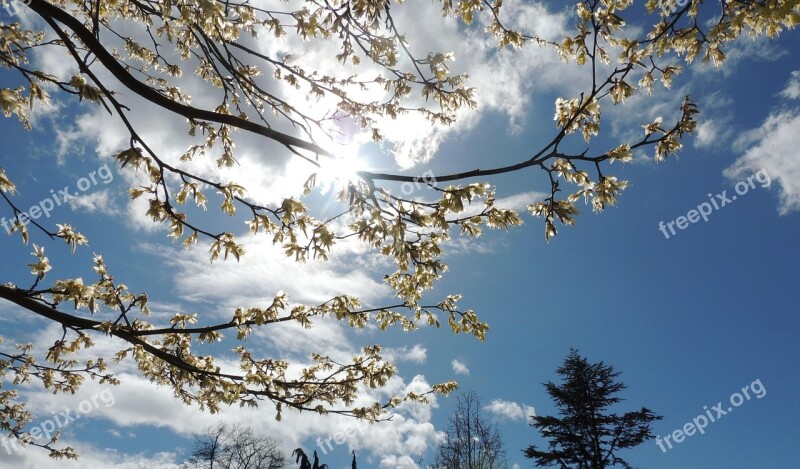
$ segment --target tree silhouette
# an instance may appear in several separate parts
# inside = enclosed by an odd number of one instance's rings
[[[300,469],[327,469],[330,467],[326,464],[320,464],[316,450],[313,454],[313,464],[302,448],[298,448],[293,451],[292,456],[295,457],[295,462],[300,464]],[[351,469],[357,469],[357,464],[355,450],[352,453],[352,458]]]
[[[458,394],[456,410],[449,416],[449,425],[446,431],[446,440],[439,445],[434,462],[434,468],[459,469],[500,469],[508,467],[506,459],[501,436],[496,426],[486,420],[481,414],[481,400],[473,390]]]
[[[532,424],[549,443],[549,450],[543,451],[532,445],[524,451],[526,458],[535,459],[537,466],[557,466],[562,469],[601,469],[618,465],[627,468],[632,466],[615,454],[620,450],[636,446],[653,437],[650,426],[651,422],[663,418],[646,408],[621,415],[609,412],[609,407],[622,401],[617,394],[627,387],[616,378],[621,374],[602,362],[591,363],[572,348],[563,365],[556,372],[564,378],[561,386],[548,381],[545,386],[548,393],[555,402],[560,416],[532,416]]]
[[[293,451],[292,456],[295,457],[295,462],[300,464],[300,469],[326,469],[329,467],[325,464],[320,465],[318,456],[316,451],[314,451],[313,456],[313,465],[310,460],[306,454],[301,448],[298,448]]]
[[[279,442],[270,437],[257,435],[250,429],[221,423],[208,429],[204,434],[196,439],[192,454],[188,462],[194,467],[214,469],[283,469],[286,465],[286,458],[281,454]]]

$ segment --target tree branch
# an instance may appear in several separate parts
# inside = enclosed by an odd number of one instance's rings
[[[137,80],[110,54],[96,38],[94,34],[72,15],[43,0],[31,0],[27,6],[44,19],[55,19],[72,31],[97,58],[108,71],[128,89],[148,101],[174,113],[190,119],[207,121],[227,125],[261,135],[277,142],[289,148],[298,148],[310,151],[318,155],[334,157],[332,153],[315,144],[238,117],[201,109],[174,101],[162,95],[149,86]]]

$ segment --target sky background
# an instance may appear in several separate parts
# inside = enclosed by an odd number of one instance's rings
[[[532,468],[521,452],[529,444],[545,445],[529,424],[530,414],[551,415],[555,410],[541,383],[551,380],[572,346],[589,359],[614,365],[627,385],[619,413],[646,406],[665,417],[653,425],[653,433],[665,437],[721,401],[726,409],[731,395],[758,380],[764,392],[664,453],[652,440],[619,455],[638,468],[723,468],[792,467],[796,461],[800,344],[798,269],[800,262],[800,63],[796,30],[771,41],[742,39],[729,46],[729,59],[719,71],[695,63],[676,78],[671,91],[657,86],[652,97],[637,96],[620,106],[604,108],[602,133],[590,146],[599,152],[641,132],[640,125],[660,116],[672,122],[685,95],[692,95],[701,108],[697,135],[687,140],[679,157],[655,164],[650,147],[627,165],[614,164],[605,171],[629,182],[617,206],[597,215],[584,205],[575,227],[560,227],[558,236],[546,244],[542,222],[525,214],[522,228],[489,233],[472,243],[454,236],[445,259],[450,268],[428,298],[462,292],[461,307],[475,310],[490,328],[485,342],[428,326],[412,333],[350,330],[335,322],[320,321],[309,331],[288,325],[255,333],[246,343],[257,352],[306,361],[310,350],[344,357],[369,344],[382,343],[400,371],[385,390],[365,394],[365,400],[418,389],[451,379],[482,397],[485,417],[499,425],[510,463]],[[328,263],[294,264],[264,237],[245,238],[247,255],[239,262],[208,263],[207,242],[185,252],[148,221],[141,204],[128,200],[126,190],[140,181],[126,169],[120,172],[111,157],[128,141],[123,129],[99,108],[57,100],[51,109],[37,113],[34,130],[27,133],[15,119],[0,119],[0,165],[19,188],[18,206],[28,207],[108,164],[109,173],[67,206],[56,207],[47,224],[70,222],[89,238],[90,246],[71,256],[60,244],[35,237],[55,266],[47,278],[91,277],[91,252],[102,253],[112,273],[133,291],[148,293],[155,317],[168,317],[176,311],[195,312],[210,322],[228,317],[236,307],[262,304],[283,289],[297,302],[321,301],[335,294],[356,294],[369,306],[391,301],[391,291],[380,282],[389,267],[356,241],[339,244]],[[54,396],[33,386],[23,388],[38,425],[66,409],[92,408],[81,418],[63,427],[63,442],[79,449],[81,463],[58,463],[58,467],[174,467],[186,457],[195,435],[218,421],[237,422],[279,439],[288,453],[294,448],[318,449],[316,441],[350,429],[355,435],[322,457],[333,469],[347,466],[351,449],[359,454],[359,467],[408,468],[431,462],[456,398],[437,398],[431,406],[403,406],[392,421],[371,426],[352,420],[286,412],[278,423],[269,405],[260,410],[225,409],[219,416],[181,405],[168,391],[140,379],[130,361],[116,369],[124,384],[111,390],[90,381],[74,396]],[[441,19],[429,2],[413,2],[415,7],[398,12],[398,24],[409,30],[412,47],[456,52],[455,69],[469,72],[479,92],[479,107],[448,130],[406,117],[386,129],[395,153],[354,136],[347,148],[369,169],[402,171],[414,175],[496,166],[525,159],[554,135],[553,102],[557,96],[572,97],[586,82],[588,69],[560,63],[554,52],[534,47],[495,54],[485,36]],[[250,188],[252,198],[265,203],[301,193],[306,168],[255,138],[237,140],[239,166],[224,175]],[[551,38],[561,38],[573,22],[563,4],[506,2],[510,21]],[[137,124],[165,155],[179,155],[187,143],[183,124],[129,96]],[[61,335],[58,328],[0,301],[0,336],[47,346]],[[522,210],[548,188],[545,175],[529,170],[491,179],[503,207]],[[732,202],[668,238],[658,229],[718,194],[736,195],[736,184],[758,173],[759,179]],[[28,285],[29,248],[0,231],[1,281]],[[55,467],[43,450],[0,448],[0,468]],[[67,76],[73,72],[57,55],[40,54],[35,60]],[[207,223],[245,233],[244,225],[210,210]],[[334,209],[331,190],[314,192],[308,202],[322,211]],[[300,59],[333,67],[319,59],[326,51],[313,49]],[[115,344],[98,337],[97,353],[116,351]],[[214,172],[214,161],[195,165],[197,172]],[[4,85],[18,79],[0,70]],[[299,47],[290,40],[266,47]],[[9,21],[8,13],[0,10],[0,23]],[[573,148],[585,148],[578,136]]]

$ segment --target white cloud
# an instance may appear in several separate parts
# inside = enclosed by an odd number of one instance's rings
[[[716,141],[719,130],[713,119],[708,119],[698,124],[696,130],[696,134],[694,142],[695,147],[701,148],[710,146]]]
[[[731,146],[731,134],[732,136],[731,122],[733,118],[733,110],[730,108],[734,101],[722,91],[717,91],[706,96],[700,101],[699,106],[702,112],[699,117],[697,126],[693,140],[694,147],[718,151],[728,151]]]
[[[537,191],[528,191],[519,193],[504,197],[497,198],[494,203],[494,207],[501,209],[513,210],[522,213],[526,212],[528,205],[541,201],[550,195]],[[476,215],[480,213],[484,210],[485,206],[481,201],[477,203],[466,205],[465,210],[458,215],[461,217],[466,217]]]
[[[418,54],[433,50],[454,52],[455,60],[451,65],[452,73],[467,73],[470,78],[468,85],[477,88],[477,110],[462,110],[457,113],[457,122],[450,126],[432,125],[416,116],[403,116],[395,121],[385,120],[382,127],[389,141],[394,144],[393,154],[400,167],[409,167],[430,160],[445,140],[477,125],[487,113],[498,113],[507,117],[511,131],[520,131],[535,91],[570,87],[581,74],[573,73],[575,65],[564,64],[552,49],[531,44],[520,50],[509,48],[500,51],[496,47],[496,39],[484,33],[488,16],[483,14],[476,18],[476,27],[471,29],[450,20],[435,21],[422,25],[419,21],[419,17],[432,18],[440,16],[440,7],[433,3],[422,3],[411,9],[398,10],[396,21],[400,26],[407,25],[410,49]],[[550,12],[544,4],[511,0],[503,4],[503,21],[510,27],[540,35],[551,40],[560,40],[567,33],[568,14]]]
[[[790,80],[785,89],[781,92],[781,96],[785,97],[789,99],[800,99],[800,70],[792,72]]]
[[[94,418],[113,422],[112,435],[125,435],[130,429],[143,430],[153,427],[165,428],[176,434],[192,437],[220,420],[239,422],[259,433],[279,435],[286,455],[299,446],[308,448],[317,437],[327,438],[352,426],[361,430],[347,442],[347,452],[354,448],[366,468],[418,458],[439,441],[441,435],[432,424],[432,410],[437,406],[435,397],[430,405],[402,403],[391,421],[370,424],[334,415],[322,416],[312,413],[284,412],[282,422],[275,422],[273,406],[264,402],[259,409],[223,408],[219,415],[211,415],[181,404],[167,387],[158,387],[141,377],[130,359],[112,366],[112,371],[124,384],[112,389],[115,401],[111,407],[99,406],[81,420],[81,425],[72,424],[65,428],[65,442],[77,447],[82,455],[83,467],[108,467],[95,461],[93,454],[101,452],[79,438],[92,439],[84,430]],[[206,245],[185,251],[162,246],[142,245],[143,249],[159,257],[175,282],[172,287],[177,294],[167,303],[153,303],[153,320],[158,321],[175,312],[214,312],[200,316],[208,323],[218,316],[229,320],[235,306],[264,305],[279,290],[287,290],[295,301],[320,302],[342,293],[358,294],[366,304],[381,300],[388,290],[383,284],[372,279],[369,272],[376,267],[362,257],[367,248],[356,242],[345,242],[329,262],[294,263],[288,259],[264,237],[253,237],[248,244],[248,253],[239,264],[234,262],[209,264]],[[280,358],[291,354],[300,366],[308,361],[311,350],[343,362],[352,359],[360,346],[348,334],[349,328],[334,320],[319,320],[310,331],[288,324],[259,329],[248,340],[247,346],[257,354]],[[90,381],[75,395],[54,395],[32,385],[23,386],[23,397],[35,414],[45,416],[77,406],[106,387]],[[428,392],[432,386],[420,375],[405,377],[397,375],[382,389],[362,391],[353,406],[386,401],[389,396]],[[37,350],[46,350],[61,333],[56,324],[26,327]],[[156,467],[172,467],[181,461],[177,456],[159,459],[164,466],[151,464],[143,457],[109,455],[107,461],[118,467],[135,467],[140,463]],[[86,353],[82,350],[77,357],[111,356],[125,344],[103,337],[95,337],[97,346]],[[427,348],[418,344],[387,352],[399,359],[422,364],[427,356]],[[47,467],[35,452],[4,467]],[[224,371],[237,366],[231,359],[221,358],[216,362]],[[5,302],[0,302],[0,309],[12,308]],[[344,447],[337,450],[347,454]]]
[[[695,136],[693,140],[695,148],[700,148],[716,150],[720,150],[730,148],[730,138],[732,132],[728,124],[730,120],[723,117],[719,120],[710,118],[700,121],[697,126]]]
[[[394,362],[401,361],[406,361],[418,364],[422,364],[426,362],[427,358],[427,349],[423,346],[419,344],[416,344],[412,347],[405,346],[398,348],[392,348],[384,349],[383,354],[387,360]]]
[[[550,195],[543,192],[533,191],[529,192],[524,192],[505,197],[498,198],[495,202],[495,206],[499,208],[514,210],[518,212],[524,212],[527,210],[527,206],[536,202],[539,202]]]
[[[357,259],[365,249],[357,243],[345,243],[329,261],[299,264],[287,259],[271,242],[257,237],[250,240],[247,254],[240,263],[215,264],[213,270],[209,268],[206,249],[202,247],[178,257],[153,246],[144,246],[151,251],[175,260],[170,262],[177,271],[177,289],[180,295],[191,302],[201,299],[197,292],[203,292],[202,300],[219,306],[223,315],[230,314],[235,306],[266,303],[279,290],[285,290],[295,301],[320,302],[342,293],[358,294],[366,303],[378,301],[389,290],[366,275],[371,267]],[[360,460],[365,457],[377,464],[385,459],[410,454],[422,455],[440,436],[431,423],[432,406],[405,403],[398,407],[392,421],[371,425],[331,416],[313,418],[310,414],[295,415],[296,421],[287,415],[275,429],[298,445],[303,438],[329,437],[339,431],[352,427],[358,430],[355,437],[346,441],[350,449],[356,449]],[[290,354],[298,360],[307,359],[309,352],[314,351],[342,361],[351,359],[357,347],[346,334],[348,328],[333,320],[317,320],[310,331],[289,323],[256,330],[250,338],[258,341],[250,347],[263,344],[269,345],[269,353]],[[382,389],[365,394],[362,404],[367,404],[367,398],[380,401],[391,395],[401,395],[411,391],[422,394],[430,390],[430,386],[422,376],[416,376],[408,383],[398,376]],[[386,359],[424,363],[428,351],[421,345],[386,350]],[[239,411],[233,410],[225,414],[237,416]],[[205,308],[204,303],[198,303],[199,307]]]
[[[104,214],[111,215],[118,213],[117,203],[113,201],[113,196],[110,190],[105,189],[99,191],[81,195],[69,200],[70,208],[74,211],[82,211],[92,214],[96,212]]]
[[[469,375],[470,372],[467,366],[463,361],[459,361],[458,359],[454,359],[451,363],[453,371],[457,374],[468,375]]]
[[[793,110],[782,110],[773,112],[760,127],[751,131],[747,135],[747,141],[750,145],[739,159],[723,172],[726,177],[737,180],[755,173],[763,169],[769,176],[772,181],[777,181],[780,186],[780,201],[779,212],[784,215],[791,211],[800,210],[800,158],[798,158],[798,148],[800,148],[800,109]]]
[[[0,469],[36,469],[56,467],[60,469],[78,469],[112,467],[122,469],[178,469],[182,467],[177,464],[177,454],[168,452],[158,453],[150,456],[121,454],[112,448],[101,448],[91,444],[78,441],[64,441],[65,446],[71,446],[79,452],[81,458],[77,461],[60,460],[56,463],[48,455],[48,451],[35,447],[17,447],[9,453],[1,448]]]
[[[464,109],[458,113],[458,122],[449,126],[432,124],[418,113],[402,114],[395,119],[379,116],[378,125],[390,144],[386,147],[401,167],[408,167],[429,160],[445,140],[476,125],[488,112],[508,116],[511,130],[520,130],[535,91],[571,87],[581,74],[574,73],[575,64],[564,64],[553,49],[530,44],[521,50],[496,48],[496,39],[483,31],[489,15],[480,15],[474,28],[469,28],[452,18],[441,18],[441,7],[434,3],[422,3],[416,6],[393,9],[394,20],[400,30],[405,30],[409,49],[420,59],[430,51],[454,52],[455,60],[451,65],[452,73],[467,73],[470,77],[469,85],[477,89],[477,110]],[[250,195],[261,201],[266,193],[274,199],[277,186],[297,192],[303,181],[286,181],[288,173],[275,168],[287,168],[298,160],[277,146],[264,146],[264,139],[242,132],[237,135],[236,157],[242,166],[225,171],[237,182],[243,183],[255,193]],[[335,41],[313,40],[306,42],[291,34],[280,41],[268,35],[249,45],[268,55],[279,56],[291,51],[296,65],[335,75],[346,75],[353,71],[371,77],[381,70],[368,61],[353,69],[329,59],[340,51]],[[186,135],[185,119],[174,119],[130,93],[124,95],[125,104],[132,109],[130,117],[139,134],[149,141],[164,161],[173,164],[184,149],[193,143]],[[102,108],[96,107],[77,117],[74,126],[59,129],[59,147],[62,154],[84,140],[95,142],[98,155],[109,155],[125,147],[129,139],[125,128],[115,120],[110,120]],[[569,15],[565,12],[551,12],[544,4],[510,0],[504,4],[503,19],[509,26],[553,40],[560,40],[568,31]],[[297,90],[279,81],[270,81],[270,92],[302,109],[313,118],[321,118],[337,106],[338,97],[326,97],[320,100],[310,98],[306,89]],[[195,106],[213,108],[220,96],[208,92],[202,80],[187,72],[178,82],[182,90],[192,95]],[[37,54],[38,60],[64,78],[70,76],[75,70],[60,54],[48,49]],[[372,90],[358,91],[355,95],[367,101],[385,99],[385,92],[380,86]],[[427,104],[416,89],[405,105],[413,109]],[[316,129],[314,138],[337,152],[350,150],[332,145]],[[357,146],[369,141],[371,135],[346,136]],[[213,164],[203,168],[202,176],[218,172]],[[296,133],[291,127],[272,122],[278,129]],[[298,167],[306,174],[314,168],[303,162]],[[135,36],[137,32],[122,24],[122,32]],[[421,24],[419,17],[432,18]],[[271,170],[254,170],[250,165]],[[185,67],[190,70],[194,64],[190,62]],[[171,54],[165,48],[161,54]]]
[[[374,279],[375,267],[363,258],[371,251],[370,247],[356,240],[343,240],[335,245],[328,261],[311,260],[306,263],[299,263],[286,257],[282,249],[266,236],[259,235],[243,239],[247,252],[238,263],[234,261],[218,261],[211,265],[208,256],[208,243],[202,242],[187,251],[179,248],[167,249],[160,245],[143,245],[143,249],[159,256],[176,270],[176,290],[184,300],[195,302],[216,303],[228,308],[270,302],[279,291],[286,291],[292,301],[318,304],[329,300],[335,296],[345,294],[358,296],[364,305],[374,304],[391,293],[389,287]],[[234,313],[232,309],[223,313],[228,316]]]
[[[501,420],[524,421],[531,417],[536,415],[534,407],[500,399],[494,399],[483,408]]]
[[[391,421],[370,424],[335,415],[322,416],[312,413],[284,412],[282,422],[275,422],[273,406],[264,402],[258,410],[225,407],[217,416],[202,412],[195,406],[186,406],[177,401],[168,388],[158,387],[142,378],[131,359],[112,365],[112,371],[124,384],[113,388],[114,404],[97,406],[81,420],[81,425],[72,424],[65,428],[65,439],[88,456],[81,461],[92,461],[92,447],[75,438],[85,436],[79,429],[94,419],[104,419],[114,424],[112,436],[130,433],[126,429],[166,428],[179,435],[192,436],[221,420],[236,421],[258,433],[279,435],[285,454],[300,446],[308,449],[318,437],[325,439],[352,427],[357,434],[346,442],[347,451],[356,450],[360,460],[372,467],[418,458],[442,438],[431,422],[436,399],[429,405],[402,403],[396,409]],[[355,291],[370,301],[376,301],[381,295],[382,284],[365,282],[361,263],[346,256],[356,256],[360,247],[354,245],[344,248],[344,258],[335,256],[329,263],[309,263],[305,271],[287,271],[293,264],[265,247],[272,244],[255,241],[249,253],[250,261],[210,266],[203,248],[176,256],[172,251],[145,245],[145,249],[175,261],[167,265],[176,272],[178,297],[195,300],[198,291],[204,291],[203,302],[189,301],[190,306],[217,312],[224,318],[231,314],[234,306],[257,304],[269,301],[277,290],[283,288],[295,294],[295,299],[311,300],[329,297],[344,289],[351,293]],[[309,330],[286,324],[257,330],[248,340],[248,347],[258,354],[266,353],[270,357],[295,356],[296,365],[289,370],[290,376],[309,360],[308,352],[314,351],[341,361],[349,361],[359,348],[347,335],[348,328],[333,320],[320,320]],[[106,388],[91,380],[75,395],[53,395],[32,385],[23,385],[24,399],[36,415],[48,416],[67,408],[74,409]],[[398,374],[382,389],[363,389],[353,406],[369,405],[374,402],[384,402],[391,396],[409,393],[426,394],[432,387],[422,375],[416,375],[408,381]],[[32,334],[29,339],[37,344],[36,350],[45,350],[60,333],[54,323],[43,327],[29,327]],[[421,344],[388,351],[387,356],[416,363],[423,363],[428,352]],[[123,344],[109,338],[97,337],[96,347],[77,356],[112,356]],[[189,312],[185,305],[174,303],[154,304],[154,321],[176,311]],[[216,361],[224,372],[235,369],[237,363],[223,356]],[[12,467],[41,467],[35,455],[16,464]],[[128,456],[108,459],[125,468]],[[171,467],[172,458],[163,467]],[[339,451],[346,454],[343,445]]]
[[[725,109],[731,107],[735,101],[722,90],[718,90],[703,97],[700,102],[700,108],[705,111]]]
[[[135,374],[115,373],[123,384],[113,388],[115,403],[109,407],[101,406],[88,413],[81,419],[63,427],[64,435],[63,444],[73,446],[80,452],[82,465],[65,467],[108,467],[101,464],[92,464],[96,450],[92,445],[77,438],[89,436],[84,430],[92,419],[107,418],[115,427],[110,431],[114,435],[145,431],[150,427],[165,428],[179,435],[191,437],[220,422],[236,422],[260,434],[277,435],[283,454],[289,454],[294,448],[302,447],[307,450],[334,451],[336,460],[353,450],[357,452],[359,460],[365,467],[375,467],[387,461],[399,460],[404,456],[418,458],[441,440],[442,436],[431,423],[432,409],[438,406],[434,397],[431,405],[404,403],[397,408],[390,421],[370,423],[336,415],[321,416],[316,413],[285,411],[281,423],[274,420],[274,409],[269,403],[262,403],[258,410],[224,406],[216,416],[199,410],[194,406],[186,406],[176,400],[169,389],[155,386]],[[48,416],[52,413],[76,408],[78,401],[96,393],[99,385],[89,381],[75,396],[55,395],[37,390],[24,393],[36,415]],[[418,375],[408,382],[399,377],[392,378],[386,388],[379,390],[365,390],[354,405],[365,405],[375,400],[385,400],[389,394],[426,393],[431,388],[423,376]],[[23,453],[8,466],[0,464],[0,468],[13,467],[48,467],[36,461],[42,460],[39,453],[46,453],[34,448]],[[191,448],[180,448],[176,454],[148,456],[161,462],[155,467],[173,468]],[[144,456],[118,455],[114,453],[109,458],[115,467],[133,467],[148,460]],[[339,434],[348,436],[343,443]]]
[[[391,456],[385,458],[381,460],[380,464],[380,468],[395,469],[416,469],[420,467],[415,462],[410,456]]]
[[[507,240],[503,238],[483,236],[479,238],[471,238],[464,236],[457,236],[448,241],[446,257],[467,254],[490,254],[508,248]],[[527,191],[496,199],[494,204],[496,208],[516,211],[524,221],[528,205],[542,200],[550,195],[536,191]],[[486,206],[482,203],[474,203],[466,206],[465,210],[459,214],[460,218],[479,214]],[[484,233],[490,230],[484,227]]]

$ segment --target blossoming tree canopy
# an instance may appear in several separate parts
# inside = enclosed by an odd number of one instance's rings
[[[601,131],[602,109],[623,104],[635,95],[649,95],[657,85],[669,88],[684,64],[699,60],[719,66],[725,59],[726,45],[743,35],[772,37],[799,22],[797,1],[728,1],[713,9],[701,2],[600,0],[577,3],[572,32],[556,40],[510,20],[502,1],[446,0],[436,3],[443,18],[417,18],[421,21],[461,22],[460,33],[492,36],[498,48],[550,50],[585,76],[586,89],[556,99],[552,135],[511,164],[494,166],[488,154],[483,169],[462,168],[456,160],[422,186],[419,198],[398,194],[397,183],[419,183],[419,178],[401,172],[347,171],[351,176],[337,178],[338,212],[330,216],[307,199],[319,182],[341,165],[336,141],[345,122],[380,143],[396,119],[410,115],[445,128],[477,105],[480,89],[472,88],[468,74],[455,70],[453,53],[427,50],[426,44],[412,41],[413,25],[399,23],[398,16],[414,14],[415,4],[384,0],[318,1],[117,0],[93,1],[0,0],[14,15],[0,20],[0,108],[30,130],[42,121],[36,116],[53,101],[60,106],[96,106],[125,131],[129,143],[112,154],[121,172],[136,173],[142,182],[130,188],[130,198],[144,201],[147,217],[188,248],[207,242],[210,261],[237,261],[247,254],[238,225],[220,230],[216,210],[238,221],[245,216],[249,234],[267,237],[296,262],[324,261],[342,240],[357,239],[394,265],[383,279],[397,299],[382,305],[362,305],[359,298],[345,293],[315,304],[296,304],[281,292],[269,304],[238,307],[219,323],[182,311],[164,322],[150,316],[147,293],[128,290],[98,252],[88,258],[88,239],[68,220],[35,220],[16,201],[16,174],[0,168],[1,206],[21,249],[32,250],[32,263],[4,268],[30,271],[33,280],[0,285],[0,297],[28,313],[60,325],[63,333],[47,351],[6,339],[0,347],[0,427],[12,437],[47,448],[54,457],[76,457],[74,450],[34,441],[24,429],[32,417],[16,387],[30,381],[54,392],[74,393],[87,378],[118,385],[109,362],[133,359],[143,377],[172,389],[177,398],[215,413],[223,404],[270,405],[279,420],[285,408],[379,420],[405,401],[426,402],[430,393],[447,394],[456,388],[454,381],[435,385],[426,393],[409,393],[366,405],[357,402],[360,389],[384,387],[397,371],[374,344],[346,364],[318,353],[305,365],[255,355],[244,343],[254,330],[289,321],[310,328],[315,320],[330,316],[354,328],[398,326],[409,332],[422,322],[437,326],[442,315],[455,333],[468,333],[482,340],[489,327],[471,310],[458,307],[458,293],[431,300],[429,292],[448,267],[441,259],[451,236],[479,237],[485,227],[509,229],[524,222],[519,213],[494,204],[497,175],[530,169],[541,175],[548,190],[544,198],[529,201],[528,212],[542,220],[547,241],[557,234],[557,225],[574,225],[581,199],[597,213],[616,203],[627,184],[610,173],[645,150],[659,162],[680,151],[683,139],[695,129],[696,103],[686,96],[671,123],[662,118],[642,123],[635,136],[609,147],[593,144]],[[301,161],[306,172],[304,195],[263,202],[246,183],[230,181],[227,172],[238,164],[236,142],[244,139],[264,141],[266,159]],[[142,119],[152,115],[180,118],[192,143],[176,154],[140,128]],[[93,268],[93,279],[67,275],[53,280],[44,241],[61,238],[79,265]],[[120,346],[114,355],[85,358],[102,334],[114,338]],[[217,362],[233,341],[238,369],[222,368]]]

